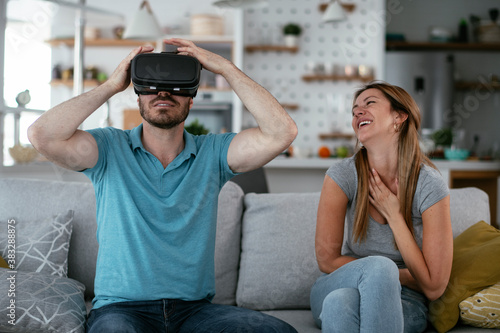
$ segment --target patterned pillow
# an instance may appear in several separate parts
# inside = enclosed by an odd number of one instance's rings
[[[472,296],[464,300],[459,304],[460,310],[460,316],[463,322],[469,325],[482,328],[500,328],[500,282],[490,287],[486,288]]]
[[[17,272],[6,269],[0,268],[0,290],[7,292],[0,299],[0,332],[53,332],[84,333],[85,327],[86,309],[84,299],[84,285],[77,281],[64,277],[51,276],[34,272]]]
[[[9,250],[13,249],[12,245],[15,245],[15,269],[19,271],[32,272],[36,272],[63,277],[67,277],[67,260],[70,240],[72,231],[73,211],[70,210],[65,213],[54,216],[44,220],[27,221],[12,219],[16,223],[8,224],[14,226],[11,232],[5,231],[0,233],[0,255],[4,258],[9,258]]]

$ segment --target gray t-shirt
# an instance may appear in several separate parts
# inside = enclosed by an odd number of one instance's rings
[[[358,181],[357,180],[357,171],[355,165],[355,156],[336,163],[327,170],[326,174],[334,180],[341,188],[348,198],[348,203],[345,222],[344,242],[342,252],[343,255],[359,258],[376,255],[384,256],[391,259],[397,264],[399,268],[404,268],[405,264],[400,253],[396,248],[393,234],[391,229],[388,224],[381,224],[377,222],[370,216],[366,239],[360,242],[355,242],[353,238],[353,228],[355,212]],[[427,209],[444,198],[449,194],[448,186],[438,171],[424,164],[421,168],[413,201],[412,210],[412,217],[415,237],[419,247],[422,248],[422,234],[423,230],[422,219],[422,213]]]

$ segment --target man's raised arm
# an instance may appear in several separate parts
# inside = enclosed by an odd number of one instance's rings
[[[78,130],[83,121],[94,112],[113,95],[126,89],[130,83],[130,61],[139,53],[152,51],[153,47],[140,47],[133,50],[119,65],[107,81],[95,88],[58,105],[44,113],[28,128],[28,137],[35,148],[49,160],[63,167],[73,170],[78,171],[95,166],[98,159],[98,150],[96,142],[92,135],[84,131]]]
[[[293,141],[297,134],[297,126],[281,105],[269,92],[246,75],[227,59],[201,48],[196,47],[192,42],[175,38],[166,40],[166,43],[178,46],[178,50],[181,54],[185,54],[196,57],[206,69],[217,74],[221,74],[227,81],[257,122],[258,127],[244,130],[237,134],[230,145],[228,153],[228,162],[231,169],[235,172],[243,172],[252,170],[262,166],[284,151]]]

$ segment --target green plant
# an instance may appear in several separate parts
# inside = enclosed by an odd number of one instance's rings
[[[204,125],[199,122],[198,118],[195,118],[194,121],[189,124],[190,125],[185,126],[185,130],[189,133],[195,135],[204,135],[209,133],[210,132],[206,127],[205,129]]]
[[[294,35],[298,36],[301,34],[302,30],[302,28],[298,25],[294,23],[289,23],[283,27],[283,33],[286,35]]]
[[[444,128],[436,131],[432,134],[432,138],[436,146],[442,146],[447,147],[451,146],[451,145],[453,141],[453,133],[451,128]]]

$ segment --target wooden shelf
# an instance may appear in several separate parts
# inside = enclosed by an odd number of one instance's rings
[[[281,45],[247,45],[245,48],[246,51],[250,53],[255,52],[264,52],[268,51],[281,52],[287,52],[294,53],[298,52],[299,47],[292,47]]]
[[[473,82],[459,81],[455,83],[455,89],[460,90],[474,90],[472,89],[489,90],[500,91],[500,82]]]
[[[152,40],[137,40],[115,39],[86,39],[85,42],[85,46],[113,47],[132,47],[141,46],[147,44],[156,45],[156,41]],[[70,46],[74,46],[74,39],[50,39],[52,40],[45,41],[52,46],[58,46],[62,45],[72,47]]]
[[[289,110],[297,110],[299,107],[299,105],[297,104],[281,103],[282,107]]]
[[[344,10],[348,12],[352,12],[356,7],[356,5],[354,4],[340,3],[340,4],[344,9]],[[324,12],[328,6],[329,3],[323,3],[319,5],[319,10],[320,12]]]
[[[334,139],[351,139],[355,138],[355,135],[353,134],[341,133],[323,133],[318,135],[321,140]]]
[[[374,76],[368,76],[364,77],[358,76],[333,75],[332,75],[305,75],[301,77],[303,78],[302,79],[307,82],[316,81],[322,81],[326,80],[337,81],[356,81],[369,82],[374,80]]]
[[[457,43],[423,42],[401,42],[386,42],[386,50],[389,51],[455,51],[500,51],[500,43]]]
[[[74,82],[73,79],[53,79],[52,81],[51,79],[50,85],[55,86],[61,86],[72,87]],[[100,82],[96,80],[92,79],[93,80],[84,80],[84,86],[88,87],[89,86],[96,86],[100,84]]]

